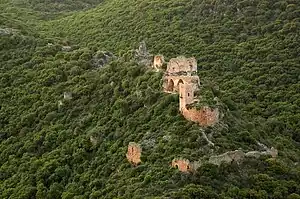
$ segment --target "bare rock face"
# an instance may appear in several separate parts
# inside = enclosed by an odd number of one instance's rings
[[[257,151],[250,151],[245,154],[246,157],[250,157],[259,158],[261,156],[261,152]]]
[[[12,35],[18,31],[18,30],[11,28],[0,28],[0,37],[2,35],[3,36]]]
[[[90,136],[90,142],[91,142],[93,146],[97,145],[98,141],[97,138],[96,138],[92,136]]]
[[[61,50],[65,52],[68,52],[72,50],[72,47],[70,46],[62,46]]]
[[[70,100],[74,97],[72,97],[72,93],[70,92],[64,92],[64,99],[66,100]]]
[[[137,165],[140,163],[141,163],[141,158],[140,160],[142,149],[139,144],[132,142],[130,142],[128,146],[128,148],[126,156],[129,162],[134,165],[136,166]]]
[[[270,148],[272,149],[266,148],[266,151],[261,151],[263,152],[257,151],[251,151],[246,153],[245,156],[247,157],[251,157],[258,158],[263,155],[269,155],[273,157],[274,158],[276,158],[278,155],[278,150],[273,147]]]
[[[63,106],[63,102],[64,101],[60,100],[58,102],[58,108],[61,108]]]
[[[105,51],[97,51],[95,55],[93,56],[92,61],[92,65],[97,68],[100,68],[107,64],[116,58],[113,54],[113,53]]]
[[[268,155],[270,155],[274,158],[276,158],[278,155],[278,150],[276,148],[272,147],[271,147],[272,148],[266,151],[270,154]]]
[[[146,66],[151,66],[152,61],[152,57],[148,51],[146,45],[145,41],[142,41],[139,46],[139,48],[135,50],[135,59],[137,60],[138,64]]]
[[[258,158],[263,155],[270,155],[274,158],[276,158],[278,155],[278,150],[272,147],[271,149],[266,148],[266,151],[261,151],[263,152],[257,151],[250,151],[246,153],[240,150],[230,151],[220,155],[215,156],[211,156],[209,159],[209,163],[214,164],[219,166],[223,163],[221,162],[230,163],[234,161],[239,163],[239,162],[243,161],[245,157],[249,157]]]
[[[228,163],[230,163],[234,161],[237,162],[239,162],[243,160],[245,155],[243,151],[239,150],[234,150],[236,151],[230,151],[220,155],[216,156],[211,156],[209,159],[209,163],[214,164],[220,166],[223,162]]]

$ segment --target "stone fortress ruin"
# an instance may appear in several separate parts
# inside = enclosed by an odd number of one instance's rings
[[[164,72],[163,81],[163,92],[170,94],[179,94],[179,112],[188,120],[197,123],[202,127],[213,126],[219,122],[219,112],[218,107],[214,109],[208,106],[203,106],[198,110],[192,106],[202,98],[197,98],[196,93],[201,93],[200,83],[200,79],[197,73],[197,60],[194,58],[187,58],[183,56],[178,56],[180,57],[170,59]],[[223,163],[233,163],[231,162],[241,163],[246,158],[258,158],[263,155],[268,155],[275,159],[278,155],[278,150],[272,147],[271,149],[258,142],[259,146],[263,148],[263,151],[253,151],[243,152],[242,150],[228,151],[222,154],[210,156],[205,162],[219,166]],[[184,173],[192,173],[197,172],[197,169],[203,164],[203,160],[193,161],[183,158],[174,158],[171,163],[170,166]],[[151,56],[153,59],[151,62],[148,58],[150,57],[146,50],[144,42],[139,52],[143,49],[141,58],[143,65],[150,66],[156,71],[162,70],[165,63],[164,58],[162,55]],[[141,163],[142,148],[138,143],[130,142],[127,148],[127,152],[126,156],[129,162],[134,166],[136,166]],[[208,140],[205,134],[203,134],[211,146],[215,146],[212,142]],[[153,65],[149,64],[150,61]]]
[[[199,89],[200,83],[200,79],[197,74],[197,62],[195,58],[186,58],[182,56],[176,58],[172,58],[167,65],[163,80],[163,91],[171,94],[175,93],[179,93],[179,110],[184,117],[188,120],[195,122],[203,126],[212,126],[218,122],[219,118],[219,113],[218,109],[212,109],[208,106],[202,107],[199,111],[195,108],[188,108],[188,105],[191,105],[199,101],[197,100],[195,94]]]

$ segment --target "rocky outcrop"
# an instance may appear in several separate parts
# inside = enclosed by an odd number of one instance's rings
[[[105,51],[97,51],[95,55],[93,56],[92,61],[92,65],[97,68],[100,68],[107,64],[116,58],[113,54],[113,53]]]
[[[0,28],[0,36],[12,35],[13,34],[17,32],[17,30],[12,28]]]
[[[71,100],[73,97],[71,92],[64,92],[64,99],[67,100]]]
[[[230,163],[234,161],[239,163],[240,162],[242,161],[245,155],[243,151],[239,150],[234,150],[236,151],[230,151],[220,155],[215,156],[211,156],[209,159],[209,163],[214,164],[219,166],[220,165],[224,162],[225,163]]]
[[[140,159],[141,157],[142,149],[139,144],[132,142],[130,142],[128,146],[128,148],[126,156],[129,162],[135,166],[139,164],[140,162],[141,164],[141,159]]]
[[[271,149],[267,149],[266,151],[259,152],[261,151],[251,151],[246,153],[245,156],[247,157],[251,157],[258,158],[263,155],[270,155],[271,157],[276,158],[278,155],[278,150],[272,147]]]
[[[95,136],[90,136],[90,142],[91,142],[93,146],[97,145],[98,141],[97,138],[93,137]]]
[[[143,65],[149,67],[151,66],[152,62],[152,55],[148,52],[145,41],[142,41],[139,46],[139,48],[135,50],[135,52],[134,56],[138,63],[138,64]]]
[[[230,151],[220,155],[215,156],[211,156],[209,159],[209,163],[214,164],[220,166],[223,162],[226,163],[236,162],[239,163],[244,160],[245,157],[259,158],[260,156],[265,155],[269,155],[275,158],[278,156],[278,150],[272,147],[271,149],[267,149],[266,151],[259,152],[261,151],[250,151],[246,153],[240,150]]]
[[[62,46],[61,50],[65,52],[70,52],[72,49],[72,47],[70,46]]]

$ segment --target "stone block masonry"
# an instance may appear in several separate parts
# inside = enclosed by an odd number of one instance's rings
[[[126,156],[129,162],[135,166],[137,166],[140,162],[141,164],[141,159],[140,159],[142,151],[142,149],[139,144],[132,142],[130,142],[128,146],[127,152]]]
[[[158,55],[154,56],[153,64],[152,66],[156,71],[160,71],[158,70],[162,69],[163,64],[165,63],[164,58],[162,55]]]
[[[218,122],[219,118],[219,109],[212,109],[209,107],[203,107],[199,110],[192,108],[187,108],[187,106],[196,102],[195,96],[195,92],[199,90],[200,80],[197,74],[197,62],[195,58],[186,58],[181,56],[176,58],[172,58],[169,62],[163,78],[163,88],[164,92],[169,93],[179,93],[179,110],[186,119],[197,123],[203,126],[212,126]]]

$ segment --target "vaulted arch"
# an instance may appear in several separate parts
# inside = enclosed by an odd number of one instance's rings
[[[172,92],[174,91],[174,85],[175,85],[173,80],[171,78],[168,82],[167,89],[167,91]]]
[[[184,84],[184,81],[181,79],[179,79],[176,84],[175,92],[176,90],[176,92],[180,92],[180,84]]]

